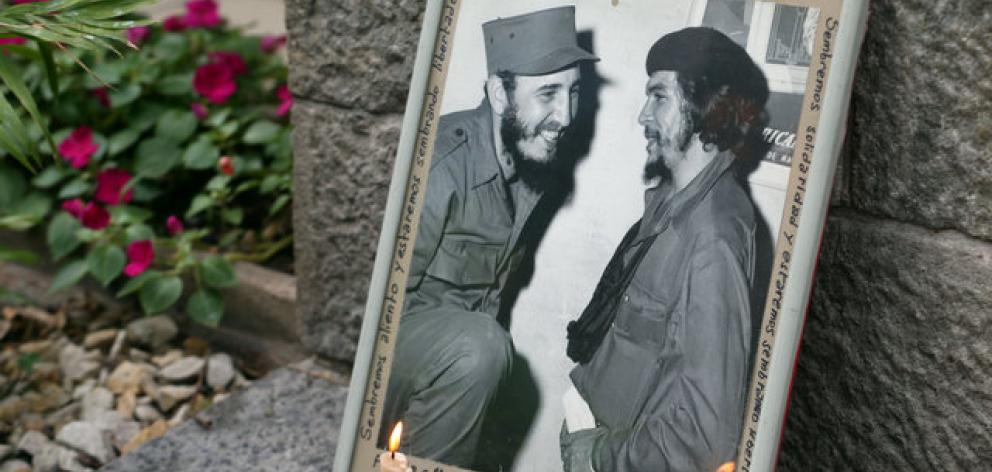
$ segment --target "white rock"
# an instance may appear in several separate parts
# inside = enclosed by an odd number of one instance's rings
[[[112,440],[115,447],[119,450],[143,429],[137,421],[128,420],[119,422],[116,428],[112,432]]]
[[[23,451],[33,456],[38,454],[47,446],[52,443],[44,434],[37,431],[28,431],[22,436],[18,442],[17,447],[18,450]]]
[[[105,382],[106,387],[112,392],[118,394],[122,394],[126,391],[131,389],[138,390],[140,387],[144,378],[151,374],[142,366],[133,362],[124,361],[119,364]]]
[[[190,405],[191,404],[187,403],[182,405],[172,417],[168,421],[170,427],[173,427],[185,420],[188,413],[190,409]]]
[[[138,319],[128,324],[127,329],[127,338],[131,343],[145,346],[151,348],[153,351],[164,346],[178,334],[178,328],[173,320],[167,315],[156,316]]]
[[[95,387],[83,397],[82,404],[82,411],[81,418],[88,421],[94,419],[103,414],[103,412],[112,410],[114,406],[114,396],[112,392],[102,387]]]
[[[164,367],[182,358],[183,354],[182,350],[178,349],[171,349],[166,353],[162,355],[152,357],[151,362],[160,368]]]
[[[32,472],[32,467],[27,463],[21,460],[17,459],[14,459],[3,462],[0,466],[0,472]]]
[[[59,365],[65,378],[75,381],[91,376],[99,370],[100,364],[96,361],[92,359],[82,347],[72,344],[67,344],[61,351],[59,355]]]
[[[124,345],[125,340],[127,335],[126,330],[119,330],[108,354],[108,358],[112,360],[117,358],[121,351]]]
[[[77,386],[73,389],[72,398],[75,400],[80,400],[84,398],[86,394],[90,392],[96,385],[96,380],[91,378],[86,380]]]
[[[96,426],[101,430],[109,433],[113,433],[118,428],[121,423],[127,420],[115,410],[110,410],[108,411],[103,411],[98,413],[91,418],[87,419],[88,422]]]
[[[157,402],[162,411],[169,411],[179,403],[192,397],[197,391],[196,387],[190,386],[173,386],[171,385],[159,387]]]
[[[110,442],[99,426],[92,423],[77,421],[67,425],[60,430],[56,437],[56,441],[75,449],[82,451],[96,459],[103,465],[114,458],[114,454]]]
[[[232,359],[227,353],[218,353],[211,356],[208,361],[207,374],[207,383],[216,391],[223,391],[234,378],[235,372]]]
[[[160,419],[163,417],[154,406],[148,405],[138,405],[135,410],[135,417],[141,421],[147,423],[152,423]]]
[[[60,468],[60,463],[67,463],[75,460],[76,453],[62,446],[53,443],[48,445],[41,451],[32,457],[33,471],[38,472],[57,472]]]
[[[192,356],[188,356],[172,363],[160,370],[158,374],[161,379],[172,382],[179,382],[193,378],[201,373],[205,362],[202,358]]]

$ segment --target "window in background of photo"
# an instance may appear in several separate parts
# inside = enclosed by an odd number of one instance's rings
[[[777,5],[775,9],[767,51],[766,62],[770,64],[777,64],[809,66],[810,62],[817,18],[815,9],[812,14],[808,8]]]

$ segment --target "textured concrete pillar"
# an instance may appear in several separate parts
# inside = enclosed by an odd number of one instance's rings
[[[855,81],[846,159],[842,167],[842,187],[828,224],[787,423],[779,470],[921,470],[986,470],[992,457],[992,339],[988,335],[992,322],[992,85],[992,6],[985,0],[938,1],[872,0],[866,41]]]
[[[296,242],[297,306],[305,325],[304,340],[307,346],[323,356],[349,361],[354,355],[392,167],[422,15],[424,1],[286,0],[289,35],[290,83],[296,102],[293,110],[295,162],[294,222]]]

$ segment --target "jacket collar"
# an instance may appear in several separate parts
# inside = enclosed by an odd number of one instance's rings
[[[471,158],[475,160],[475,165],[472,166],[473,172],[472,184],[474,189],[500,176],[500,167],[496,153],[496,147],[493,132],[492,109],[487,100],[483,99],[482,103],[472,112],[466,124],[465,137],[469,144],[469,149],[477,149],[481,151],[473,154]]]
[[[736,159],[730,151],[725,151],[716,155],[710,163],[682,190],[673,194],[671,183],[666,182],[656,187],[650,188],[645,191],[645,197],[646,203],[640,239],[655,234],[661,233],[671,225],[680,225],[693,208],[705,197],[720,178],[729,171]]]

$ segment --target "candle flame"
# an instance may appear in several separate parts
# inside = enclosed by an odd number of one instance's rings
[[[729,462],[722,464],[717,470],[717,472],[733,472],[735,467],[735,463],[733,462]]]
[[[395,452],[399,449],[400,443],[400,438],[402,434],[403,426],[402,420],[396,424],[391,433],[389,441],[389,452]]]

